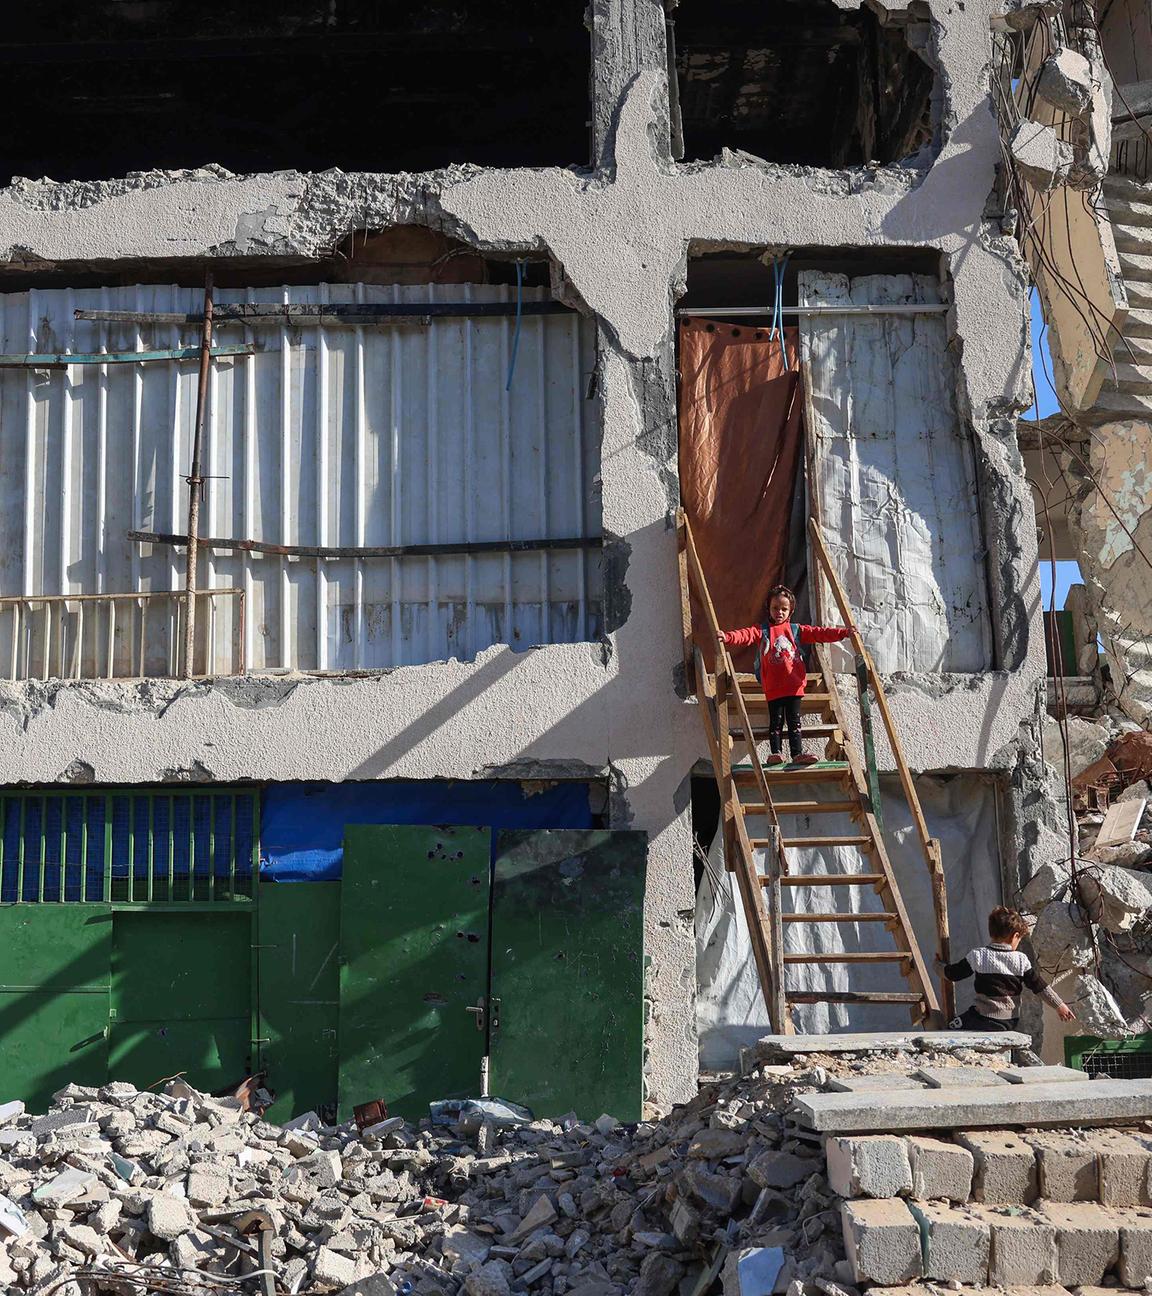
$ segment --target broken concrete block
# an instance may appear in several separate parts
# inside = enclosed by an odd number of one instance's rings
[[[169,1242],[196,1226],[197,1218],[185,1200],[164,1192],[159,1192],[152,1195],[148,1203],[145,1216],[149,1230],[156,1237]]]
[[[25,1105],[23,1101],[15,1100],[0,1105],[0,1124],[5,1124],[21,1115],[25,1113]]]
[[[887,1286],[903,1284],[923,1275],[919,1225],[903,1199],[866,1199],[845,1201],[840,1205],[845,1248],[855,1281]]]
[[[777,1281],[786,1262],[785,1248],[778,1246],[757,1246],[732,1252],[727,1258],[722,1275],[722,1296],[769,1296],[776,1289]]]
[[[1118,1217],[1100,1206],[1086,1203],[1063,1204],[1045,1202],[1039,1208],[1040,1214],[1055,1227],[1057,1234],[1057,1262],[1059,1281],[1067,1287],[1078,1285],[1100,1285],[1105,1275],[1119,1260],[1119,1232]]]
[[[766,1151],[755,1158],[748,1166],[748,1174],[758,1186],[779,1189],[791,1188],[804,1181],[821,1167],[810,1158],[800,1157],[788,1152],[776,1151]]]
[[[299,1161],[300,1167],[306,1171],[320,1188],[331,1188],[340,1182],[343,1176],[342,1159],[336,1151],[317,1150]]]
[[[923,1081],[910,1074],[895,1072],[870,1075],[851,1076],[830,1076],[826,1088],[832,1092],[868,1092],[877,1090],[922,1089],[927,1087]]]
[[[527,1237],[537,1229],[552,1223],[557,1217],[556,1209],[547,1195],[541,1195],[535,1201],[519,1225],[510,1236],[509,1241],[515,1243]]]
[[[188,1201],[194,1205],[210,1207],[222,1204],[228,1197],[230,1185],[227,1175],[215,1174],[199,1169],[194,1169],[187,1175],[186,1192]]]
[[[1126,1287],[1142,1289],[1152,1276],[1152,1211],[1130,1210],[1121,1213],[1120,1226],[1120,1261],[1119,1272],[1121,1281]]]
[[[0,1195],[0,1229],[6,1237],[19,1237],[28,1232],[28,1221],[23,1211],[13,1202],[8,1197]]]
[[[1067,900],[1051,900],[1040,908],[1031,937],[1036,961],[1039,968],[1050,977],[1075,969],[1084,970],[1093,966],[1097,957],[1090,924],[1077,904]]]
[[[688,1147],[687,1156],[694,1159],[718,1160],[731,1156],[742,1154],[746,1149],[748,1142],[747,1136],[731,1130],[705,1128],[698,1132]]]
[[[832,1192],[843,1198],[871,1197],[887,1198],[905,1195],[912,1191],[913,1181],[907,1145],[903,1139],[888,1135],[830,1137],[826,1143],[826,1172]]]
[[[56,1175],[51,1181],[33,1190],[32,1197],[38,1204],[46,1206],[62,1206],[79,1198],[91,1186],[98,1182],[97,1175],[74,1168],[69,1168]]]
[[[1092,99],[1093,83],[1091,67],[1088,59],[1081,53],[1069,47],[1063,47],[1049,56],[1042,65],[1036,85],[1037,94],[1056,109],[1075,117],[1080,117],[1088,110]]]
[[[1152,1142],[1122,1131],[1112,1130],[1093,1130],[1092,1139],[1097,1154],[1100,1200],[1104,1205],[1115,1207],[1128,1207],[1152,1205]]]
[[[910,1206],[911,1213],[920,1226],[925,1260],[924,1277],[938,1281],[954,1281],[972,1285],[985,1285],[988,1280],[990,1248],[990,1228],[985,1220],[951,1206],[933,1202],[912,1202]]]
[[[336,1296],[397,1296],[397,1289],[386,1272],[379,1271],[351,1284],[340,1291]]]
[[[1052,1223],[1032,1214],[1014,1214],[991,1207],[972,1205],[966,1210],[989,1225],[991,1240],[989,1275],[991,1284],[996,1287],[1043,1286],[1057,1282],[1057,1256],[1056,1229]]]
[[[673,1203],[670,1214],[670,1223],[674,1234],[683,1246],[692,1246],[700,1236],[701,1222],[701,1215],[685,1198],[679,1198]]]
[[[1079,871],[1077,878],[1078,895],[1093,921],[1114,932],[1128,931],[1152,905],[1152,885],[1143,875],[1124,868],[1101,864],[1094,864]]]
[[[972,1131],[957,1133],[956,1141],[971,1152],[974,1158],[973,1196],[978,1201],[989,1204],[1026,1205],[1035,1200],[1037,1193],[1037,1173],[1033,1149],[1014,1133],[1001,1131]]]
[[[1016,127],[1009,140],[1008,147],[1015,164],[1030,183],[1038,190],[1046,192],[1067,180],[1074,158],[1072,145],[1061,139],[1052,127],[1024,119]]]
[[[651,1251],[641,1264],[639,1277],[633,1290],[633,1296],[671,1296],[684,1273],[683,1265],[669,1256],[659,1251]]]
[[[912,1196],[921,1200],[947,1199],[956,1202],[967,1202],[971,1195],[974,1170],[974,1158],[971,1150],[958,1144],[923,1136],[912,1136],[907,1141],[912,1177]]]
[[[739,1178],[707,1172],[700,1165],[690,1163],[680,1174],[679,1181],[685,1190],[705,1205],[725,1215],[730,1215],[740,1200],[743,1185]]]
[[[320,1246],[312,1261],[313,1280],[318,1284],[335,1288],[345,1287],[354,1280],[356,1269],[356,1261],[350,1257],[324,1246]]]
[[[1046,1131],[1028,1135],[1025,1140],[1035,1152],[1038,1172],[1038,1193],[1043,1199],[1060,1202],[1097,1201],[1099,1196],[1099,1179],[1096,1147],[1085,1138],[1061,1131]]]

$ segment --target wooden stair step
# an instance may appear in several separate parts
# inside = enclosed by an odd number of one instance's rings
[[[772,767],[764,771],[769,784],[790,784],[812,782],[842,781],[850,775],[848,763],[841,761],[828,761],[802,766],[785,765]]]
[[[864,808],[859,801],[806,801],[784,802],[773,802],[773,807],[778,815],[789,814],[803,815],[816,814],[847,814],[864,813]]]
[[[866,835],[842,835],[838,836],[785,837],[781,841],[785,847],[800,848],[817,848],[841,846],[856,846],[862,849],[867,848],[872,848],[874,844],[873,837]]]
[[[825,886],[848,885],[875,885],[888,881],[884,873],[866,873],[864,874],[822,874],[800,875],[790,874],[779,879],[781,886]],[[771,880],[766,877],[762,879],[762,885],[768,885]]]
[[[915,1004],[924,1002],[924,995],[916,992],[826,991],[785,991],[785,1002],[799,1004],[816,1004],[820,1003],[843,1004],[885,1003],[900,1004]]]
[[[849,953],[819,954],[785,954],[784,959],[785,964],[841,964],[895,962],[909,962],[913,958],[910,952],[851,952]]]
[[[880,922],[895,923],[899,918],[895,912],[871,912],[861,913],[819,912],[810,913],[783,914],[780,919],[784,923],[837,923]]]
[[[831,706],[831,695],[826,693],[809,693],[801,696],[801,714],[807,714],[817,711],[823,711]],[[744,703],[749,712],[756,711],[766,711],[769,703],[762,693],[749,693],[744,696]]]

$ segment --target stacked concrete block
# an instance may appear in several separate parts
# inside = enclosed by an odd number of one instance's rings
[[[1152,1211],[1142,1210],[1120,1211],[1120,1255],[1119,1276],[1123,1285],[1134,1288],[1143,1288],[1152,1276]]]
[[[984,1204],[1026,1205],[1037,1198],[1038,1186],[1035,1153],[1019,1134],[1003,1130],[981,1130],[956,1134],[956,1141],[971,1152],[974,1158],[973,1197]]]
[[[968,1208],[972,1214],[986,1222],[990,1231],[989,1279],[992,1285],[999,1287],[1042,1286],[1055,1283],[1057,1276],[1057,1256],[1056,1233],[1054,1225],[1031,1214],[1009,1213],[1009,1209],[974,1205]]]
[[[1099,1197],[1099,1181],[1097,1148],[1093,1141],[1078,1132],[1048,1131],[1029,1135],[1023,1141],[1033,1149],[1036,1158],[1038,1196],[1042,1199],[1059,1202],[1097,1201]]]
[[[1106,1274],[1115,1268],[1120,1258],[1119,1220],[1114,1213],[1093,1203],[1043,1203],[1040,1209],[1042,1216],[1055,1227],[1057,1236],[1057,1268],[1060,1282],[1065,1286],[1088,1285],[1101,1285]]]
[[[984,1285],[988,1282],[991,1229],[986,1221],[960,1208],[936,1202],[912,1203],[910,1209],[920,1228],[924,1277],[934,1281]]]
[[[1093,1141],[1097,1150],[1100,1200],[1103,1204],[1118,1207],[1134,1207],[1152,1205],[1152,1139],[1117,1130],[1106,1129],[1093,1132]]]
[[[911,1196],[921,1200],[947,1200],[955,1202],[967,1202],[971,1196],[974,1168],[974,1159],[970,1149],[936,1138],[912,1136],[907,1141],[912,1177]]]
[[[826,1142],[827,1177],[833,1192],[844,1198],[888,1198],[908,1195],[913,1189],[913,1174],[906,1140],[890,1135],[831,1137]]]
[[[865,1199],[842,1202],[841,1211],[846,1251],[855,1281],[887,1286],[898,1285],[923,1276],[923,1267],[920,1226],[903,1199]]]

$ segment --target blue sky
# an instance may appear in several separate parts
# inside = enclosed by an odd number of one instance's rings
[[[1031,293],[1032,361],[1036,401],[1023,417],[1032,419],[1045,417],[1057,412],[1059,407],[1050,378],[1051,365],[1046,326],[1041,313],[1038,292],[1034,286]],[[1053,584],[1051,563],[1042,560],[1040,564],[1040,578],[1043,606],[1046,610],[1063,608],[1069,586],[1082,580],[1078,564],[1074,561],[1058,561],[1056,565],[1055,598],[1053,602]]]

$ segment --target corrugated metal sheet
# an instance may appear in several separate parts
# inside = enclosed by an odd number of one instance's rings
[[[362,546],[600,536],[598,407],[587,396],[595,354],[594,327],[576,314],[524,317],[511,391],[504,389],[516,324],[514,317],[439,320],[421,328],[228,327],[218,335],[226,343],[254,337],[263,354],[213,362],[205,440],[202,534],[321,546]],[[184,551],[129,542],[129,529],[184,534],[197,364],[191,361],[0,372],[0,595],[134,592],[183,588]],[[245,592],[244,656],[249,669],[344,670],[470,657],[496,642],[520,646],[594,638],[600,627],[599,554],[595,550],[463,557],[316,560],[210,551],[202,557],[200,585],[239,588]],[[178,600],[155,600],[145,627],[137,604],[119,605],[109,670],[109,626],[104,605],[57,609],[46,661],[43,614],[25,618],[24,643],[16,642],[12,609],[0,610],[0,673],[15,675],[168,675],[176,669]],[[195,344],[199,327],[82,322],[73,318],[75,308],[193,312],[203,304],[199,290],[146,286],[108,289],[36,291],[0,297],[2,352],[139,350]],[[515,289],[499,286],[324,286],[217,291],[217,302],[514,301]],[[217,597],[198,650],[197,670],[228,669],[236,654],[236,599]]]
[[[865,639],[880,672],[909,671],[979,672],[993,665],[983,540],[971,436],[955,408],[955,374],[942,315],[909,316],[805,316],[801,322],[802,347],[809,380],[808,419],[812,434],[815,483],[824,537],[855,610]],[[938,303],[936,283],[924,276],[874,275],[852,279],[838,274],[804,271],[798,279],[801,305]]]

